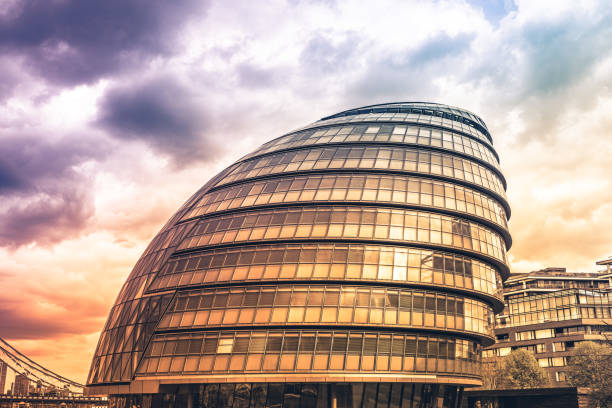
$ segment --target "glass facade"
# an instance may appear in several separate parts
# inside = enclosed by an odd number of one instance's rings
[[[300,285],[254,286],[207,289],[185,292],[177,296],[158,326],[159,329],[191,327],[233,326],[237,324],[260,325],[318,324],[333,325],[359,325],[417,327],[436,327],[444,329],[457,329],[492,335],[489,326],[492,314],[491,307],[484,302],[444,293],[428,291],[375,287],[328,285]]]
[[[476,223],[452,217],[424,211],[367,207],[322,206],[314,208],[310,207],[279,208],[235,213],[210,217],[200,220],[178,247],[178,252],[190,249],[212,245],[257,242],[282,239],[304,239],[308,240],[329,239],[414,242],[453,248],[461,251],[468,250],[500,262],[506,262],[505,245],[500,235],[493,230]]]
[[[507,226],[510,209],[504,194],[506,185],[490,135],[483,121],[468,111],[443,105],[416,102],[379,105],[342,112],[270,141],[215,176],[182,206],[147,248],[122,289],[102,333],[88,378],[88,393],[111,394],[111,406],[292,407],[458,407],[463,387],[480,385],[480,349],[494,343],[492,328],[494,314],[502,309],[501,282],[508,274],[506,251],[512,243]]]
[[[612,325],[612,293],[610,289],[610,274],[606,272],[594,273],[567,272],[564,268],[546,268],[546,269],[525,274],[515,274],[507,281],[504,289],[505,307],[504,312],[497,315],[494,329],[497,343],[483,351],[483,357],[488,358],[502,357],[517,349],[523,349],[534,353],[538,362],[547,372],[554,386],[567,386],[566,375],[567,366],[575,351],[575,347],[584,341],[607,343]]]
[[[375,146],[368,145],[363,147],[346,146],[324,147],[317,146],[302,150],[295,150],[275,153],[246,160],[232,167],[228,175],[218,182],[217,186],[260,177],[274,175],[293,174],[297,172],[311,172],[328,169],[335,169],[343,172],[361,169],[376,169],[401,173],[430,175],[436,178],[446,179],[484,189],[505,199],[505,189],[503,180],[500,175],[491,169],[477,162],[456,155],[418,148]]]
[[[415,177],[397,176],[346,174],[348,175],[319,175],[286,177],[281,180],[264,180],[218,189],[204,196],[185,217],[189,218],[237,208],[275,204],[309,202],[341,202],[386,203],[390,205],[410,205],[450,212],[465,217],[474,217],[484,223],[493,223],[507,229],[506,212],[497,201],[473,189],[451,183]]]
[[[612,293],[602,290],[568,289],[544,294],[540,294],[532,296],[516,297],[508,299],[506,306],[506,314],[496,322],[498,327],[518,326],[548,322],[552,320],[556,321],[580,319],[611,319]]]
[[[499,166],[496,155],[489,145],[473,139],[456,132],[425,127],[398,125],[364,125],[352,126],[332,126],[310,129],[285,136],[265,144],[257,153],[261,154],[305,146],[339,144],[363,143],[413,145],[423,146],[446,150],[465,155],[478,159],[498,170]],[[244,157],[249,158],[255,154],[253,154]]]
[[[330,243],[308,243],[304,244],[274,244],[214,249],[176,256],[166,264],[150,287],[150,291],[162,291],[168,288],[183,287],[221,282],[284,281],[334,280],[383,281],[388,284],[409,282],[423,286],[433,284],[479,291],[481,296],[497,295],[501,300],[499,273],[488,264],[462,255],[422,249],[387,245]]]
[[[432,384],[390,383],[381,382],[379,383],[357,383],[335,384],[305,383],[259,383],[205,384],[185,387],[181,393],[169,388],[158,394],[125,395],[111,399],[109,406],[113,408],[130,408],[135,406],[152,407],[156,406],[163,407],[242,408],[286,407],[297,408],[308,408],[342,406],[388,408],[456,407],[461,396],[456,387]],[[334,406],[329,402],[332,398],[337,402]]]
[[[317,331],[305,330],[279,331],[275,330],[240,332],[229,330],[221,332],[207,332],[203,334],[173,334],[157,336],[150,346],[150,351],[139,368],[139,373],[162,375],[170,373],[269,373],[342,372],[401,373],[405,371],[424,373],[450,373],[476,375],[478,368],[478,344],[473,341],[437,335],[405,335],[363,331],[321,330]]]

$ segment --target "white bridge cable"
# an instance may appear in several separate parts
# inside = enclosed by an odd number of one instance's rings
[[[16,372],[20,373],[24,372],[50,385],[57,386],[57,382],[61,385],[67,385],[71,387],[80,389],[81,394],[82,393],[83,385],[59,375],[35,362],[17,350],[0,337],[0,351],[16,365],[21,368],[21,370],[10,367]],[[56,382],[56,385],[49,381],[48,380],[50,379]]]

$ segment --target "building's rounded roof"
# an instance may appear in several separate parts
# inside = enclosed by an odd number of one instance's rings
[[[460,118],[467,121],[475,126],[480,128],[485,131],[486,135],[490,138],[486,124],[479,116],[467,110],[453,106],[436,103],[426,102],[399,102],[370,105],[350,109],[322,118],[321,120],[329,120],[345,116],[356,115],[366,113],[419,113],[428,114],[432,116],[445,116],[449,118],[459,119]]]

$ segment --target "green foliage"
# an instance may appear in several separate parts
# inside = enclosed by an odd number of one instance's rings
[[[533,354],[526,350],[519,349],[512,352],[503,359],[497,371],[497,388],[504,389],[510,388],[515,389],[522,389],[544,387],[550,385],[550,380],[547,374],[539,365]]]
[[[580,342],[574,349],[574,355],[570,358],[567,375],[569,384],[578,387],[587,387],[591,389],[591,397],[594,406],[607,407],[612,406],[612,349],[608,345],[589,342]]]
[[[570,358],[567,375],[568,381],[572,386],[583,387],[590,387],[594,384],[602,380],[601,376],[604,374],[607,357],[610,353],[609,347],[588,341],[579,343],[574,350],[574,355]]]

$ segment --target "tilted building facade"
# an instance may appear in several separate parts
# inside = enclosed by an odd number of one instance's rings
[[[341,112],[268,142],[212,178],[182,206],[155,237],[134,268],[111,311],[92,362],[87,389],[90,394],[111,394],[111,403],[149,406],[262,407],[457,407],[464,387],[481,385],[480,350],[494,342],[492,330],[493,314],[502,310],[501,282],[509,273],[505,254],[512,242],[506,225],[510,211],[505,194],[506,183],[487,127],[479,117],[467,111],[444,105],[417,102],[376,105]]]

